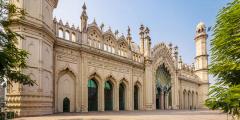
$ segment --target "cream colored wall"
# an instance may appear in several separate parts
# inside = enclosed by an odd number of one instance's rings
[[[176,109],[183,108],[183,96],[182,94],[184,90],[199,94],[189,103],[193,103],[197,106],[203,106],[203,102],[207,96],[208,84],[200,84],[199,80],[208,81],[207,70],[194,73],[192,69],[182,67],[186,72],[180,70],[177,65],[178,61],[177,57],[173,58],[174,51],[163,43],[156,45],[147,58],[143,58],[143,54],[133,52],[126,48],[127,57],[121,56],[116,53],[111,53],[103,50],[103,44],[100,49],[89,46],[88,31],[84,32],[80,32],[76,27],[71,27],[67,24],[65,25],[52,19],[52,11],[56,5],[56,0],[40,0],[36,1],[28,0],[11,0],[19,6],[26,9],[29,14],[25,22],[13,25],[12,29],[17,32],[23,35],[25,39],[20,39],[18,47],[27,50],[30,54],[26,64],[30,67],[23,72],[27,74],[34,80],[36,80],[37,85],[32,87],[24,86],[13,83],[13,87],[10,87],[8,91],[8,103],[9,109],[16,111],[18,115],[23,116],[50,114],[54,112],[62,112],[63,100],[67,96],[70,100],[70,112],[88,112],[88,80],[94,78],[97,80],[99,86],[98,111],[104,111],[104,81],[111,80],[114,87],[113,108],[114,112],[119,110],[119,88],[119,84],[123,81],[126,85],[126,102],[125,106],[126,110],[134,110],[134,85],[139,85],[139,106],[140,110],[151,110],[155,109],[156,100],[155,89],[156,85],[155,80],[155,74],[156,70],[161,64],[165,64],[171,75],[172,95],[172,109]],[[69,31],[70,39],[73,32],[76,36],[76,41],[66,40],[63,38],[58,38],[58,28],[62,28],[64,32]],[[118,39],[111,32],[98,34],[105,36],[112,36],[114,41],[124,41],[123,36]],[[207,43],[196,42],[197,54],[204,53],[204,47],[198,47]],[[197,65],[207,67],[207,62],[205,58]],[[121,42],[116,42],[114,46],[118,49]],[[133,55],[138,55],[140,60],[135,60]],[[93,30],[99,29],[93,26]]]
[[[110,58],[106,58],[102,56],[90,54],[85,52],[76,51],[68,47],[56,46],[56,55],[55,60],[56,72],[55,94],[58,95],[57,99],[55,100],[56,104],[55,104],[58,110],[55,109],[56,112],[61,112],[60,108],[64,97],[59,97],[59,93],[62,92],[58,85],[59,76],[62,76],[63,73],[61,71],[68,69],[73,72],[78,80],[79,84],[74,84],[75,88],[80,88],[79,95],[80,96],[76,96],[79,100],[76,101],[76,111],[80,111],[84,112],[87,111],[88,99],[87,84],[92,75],[96,74],[99,86],[99,111],[104,111],[104,99],[103,86],[107,79],[111,79],[114,85],[114,104],[113,108],[115,111],[119,111],[118,95],[119,91],[118,90],[119,85],[123,80],[126,85],[126,99],[126,107],[125,105],[126,110],[133,110],[133,88],[135,83],[138,83],[140,86],[140,96],[139,105],[140,109],[143,109],[143,69],[136,68],[131,65],[112,60]]]
[[[179,103],[180,101],[180,109],[191,109],[188,106],[188,104],[192,106],[193,104],[193,108],[199,108],[199,97],[200,99],[199,92],[199,88],[198,84],[195,83],[187,80],[181,79],[179,79],[180,83],[180,88],[179,92],[180,96]],[[186,93],[191,92],[191,95],[194,95],[192,100],[192,97],[189,101],[188,99],[190,98],[185,99],[183,98],[187,96],[184,96],[183,93],[184,91],[188,92]],[[196,94],[198,94],[198,99],[196,95]]]

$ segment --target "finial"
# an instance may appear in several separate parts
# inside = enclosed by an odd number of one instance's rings
[[[85,2],[84,3],[82,7],[83,10],[86,10],[87,8]]]
[[[59,22],[62,26],[63,24],[63,23],[61,19],[60,18]]]
[[[55,16],[53,21],[56,22],[57,21],[56,16]]]
[[[195,66],[194,61],[192,64],[192,67],[194,70]]]
[[[115,32],[115,36],[116,36],[120,33],[119,32],[117,29]]]
[[[103,22],[100,26],[101,32],[103,30],[104,26]]]
[[[172,48],[172,43],[169,43],[169,48]]]
[[[75,29],[74,23],[72,26],[72,29]]]
[[[65,25],[65,26],[69,27],[69,23],[67,21]]]
[[[179,62],[182,63],[182,56],[179,56]]]
[[[145,32],[147,34],[149,34],[150,31],[148,27],[146,27]]]
[[[144,30],[144,26],[145,25],[141,24],[140,29],[142,32]]]
[[[128,27],[128,33],[129,37],[131,34],[131,30],[129,26]]]
[[[97,24],[96,21],[96,19],[94,17],[93,24]]]
[[[108,31],[112,31],[110,25]]]

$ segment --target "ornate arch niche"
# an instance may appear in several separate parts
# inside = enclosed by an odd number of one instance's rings
[[[59,112],[63,112],[63,102],[64,98],[68,98],[69,99],[70,107],[70,112],[73,112],[77,109],[75,108],[76,102],[76,77],[74,73],[68,68],[66,68],[58,73],[57,85],[56,87],[57,91],[56,95],[57,111]]]
[[[102,34],[101,30],[98,30],[100,29],[96,26],[90,26],[88,29],[88,44],[91,46],[95,47],[99,49],[101,49],[102,39]]]
[[[119,83],[118,87],[119,91],[118,90],[119,94],[118,92],[119,97],[118,95],[119,107],[118,105],[119,109],[120,110],[128,110],[128,106],[129,102],[128,100],[129,92],[128,93],[129,89],[129,82],[124,78],[123,78],[119,81],[118,85]]]
[[[153,49],[153,53],[152,51],[153,57],[153,77],[154,75],[153,93],[156,109],[171,109],[175,106],[176,102],[175,100],[177,99],[175,95],[175,90],[176,86],[175,83],[176,83],[175,79],[176,75],[175,68],[175,63],[173,60],[170,49],[163,43],[156,45]],[[167,99],[165,101],[165,95],[168,95]],[[161,97],[164,96],[163,98]],[[164,102],[167,101],[169,102]]]
[[[96,111],[100,110],[101,98],[100,100],[101,90],[102,88],[103,90],[102,85],[102,79],[97,72],[93,72],[95,73],[89,75],[87,82],[87,101],[88,107],[87,105],[88,111]]]
[[[107,79],[104,79],[104,107],[105,111],[110,111],[114,110],[115,107],[113,106],[115,105],[114,101],[116,101],[116,87],[117,83],[115,78],[111,75],[107,75],[109,76],[105,78]]]

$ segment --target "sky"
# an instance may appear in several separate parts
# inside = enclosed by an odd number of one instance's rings
[[[216,20],[216,16],[219,10],[231,0],[59,0],[58,6],[54,11],[54,16],[58,19],[62,19],[64,23],[67,22],[76,26],[80,26],[80,17],[82,10],[82,6],[84,2],[86,2],[88,18],[89,16],[88,22],[92,23],[93,19],[95,18],[99,26],[104,23],[106,31],[110,26],[113,31],[118,30],[122,34],[126,35],[128,26],[130,26],[133,39],[133,41],[139,44],[139,28],[141,23],[150,28],[150,34],[152,41],[152,47],[156,44],[161,42],[165,42],[167,44],[171,43],[179,47],[179,55],[181,55],[184,63],[191,64],[194,62],[195,52],[195,45],[194,40],[196,25],[201,21],[205,23],[207,27],[214,26]],[[211,37],[212,32],[208,32],[209,36],[208,41],[208,50],[210,49],[209,44]]]

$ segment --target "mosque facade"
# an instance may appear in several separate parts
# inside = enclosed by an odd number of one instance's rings
[[[149,28],[143,25],[139,26],[139,37],[140,45],[137,45],[132,38],[131,31],[129,27],[127,35],[119,35],[117,31],[113,31],[110,29],[104,29],[104,25],[98,25],[94,19],[93,23],[88,21],[87,8],[85,3],[82,8],[82,13],[80,17],[80,27],[75,27],[54,18],[53,17],[53,10],[57,8],[58,0],[10,0],[17,6],[26,10],[27,14],[24,20],[19,21],[13,24],[11,28],[25,38],[19,40],[19,48],[25,49],[30,53],[27,62],[28,68],[22,71],[33,79],[38,84],[32,87],[13,83],[7,90],[7,105],[8,109],[14,111],[20,116],[28,116],[50,114],[64,112],[114,111],[119,111],[124,110],[128,111],[139,110],[153,110],[160,109],[164,110],[173,109],[199,109],[204,108],[204,101],[207,97],[209,85],[208,74],[208,57],[206,45],[207,36],[205,24],[201,22],[197,25],[194,37],[196,49],[195,63],[191,65],[184,64],[179,54],[178,47],[171,44],[160,43],[152,46]]]

